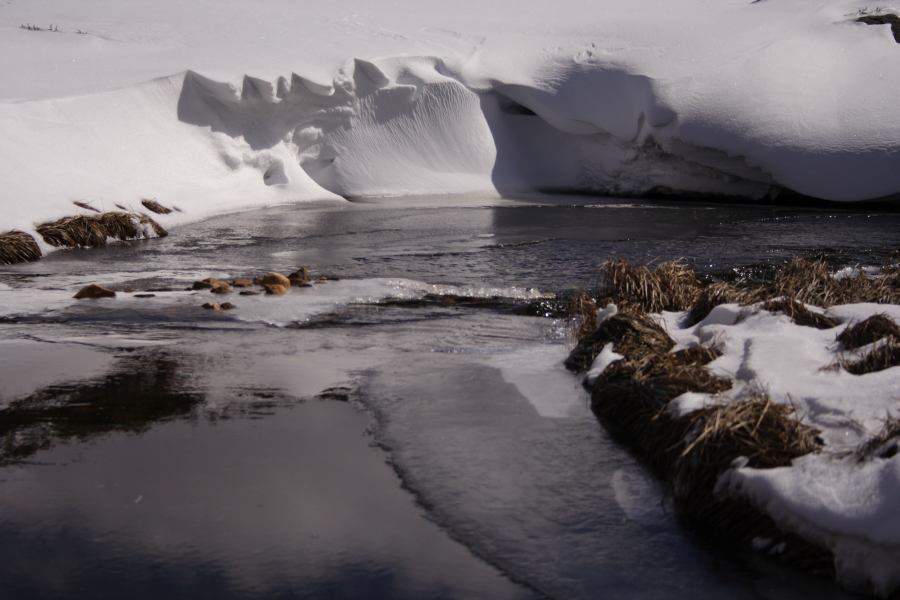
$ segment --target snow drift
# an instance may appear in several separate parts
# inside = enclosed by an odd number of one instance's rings
[[[895,97],[900,85],[900,50],[887,26],[868,26],[854,22],[864,3],[838,0],[795,0],[779,2],[685,0],[661,14],[658,4],[647,0],[629,3],[574,1],[564,7],[540,0],[525,6],[505,0],[486,6],[468,0],[449,7],[435,1],[371,6],[348,0],[301,8],[285,0],[256,3],[199,1],[187,9],[172,1],[143,4],[89,0],[68,4],[13,1],[0,10],[0,39],[5,80],[0,88],[0,178],[5,183],[3,228],[31,229],[36,222],[72,213],[71,200],[90,199],[104,208],[153,196],[184,209],[163,222],[171,224],[229,210],[273,203],[356,196],[479,192],[510,194],[559,190],[609,194],[705,194],[759,198],[786,190],[826,200],[859,201],[900,196],[900,120]],[[22,30],[23,23],[59,23],[60,32]]]

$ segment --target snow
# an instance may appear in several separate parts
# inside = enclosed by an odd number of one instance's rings
[[[590,385],[613,363],[626,357],[614,352],[612,343],[607,343],[602,349],[593,362],[585,377]]]
[[[0,8],[0,179],[5,183],[3,228],[33,229],[34,223],[72,213],[71,200],[88,199],[105,208],[153,197],[184,210],[159,219],[164,227],[253,206],[353,196],[480,192],[508,194],[551,189],[642,194],[656,189],[760,197],[781,186],[819,198],[845,202],[900,194],[900,122],[895,97],[900,84],[900,56],[887,28],[853,23],[865,3],[851,0],[799,0],[752,3],[746,0],[685,0],[662,12],[657,1],[570,0],[563,8],[548,0],[445,3],[435,0],[368,3],[352,0],[299,4],[289,1],[198,0],[194,2],[118,0],[8,0]],[[57,25],[59,32],[23,30],[22,24]],[[882,5],[883,10],[900,10],[897,0]]]
[[[900,456],[859,460],[854,450],[880,432],[887,416],[900,417],[900,367],[855,376],[836,366],[841,357],[855,355],[844,352],[836,337],[848,326],[875,314],[884,314],[900,323],[900,307],[892,305],[857,304],[832,307],[823,312],[841,322],[836,328],[823,330],[795,325],[787,316],[756,307],[718,306],[704,321],[689,327],[678,327],[686,313],[663,313],[659,319],[677,344],[675,350],[700,343],[718,347],[723,354],[708,365],[711,371],[734,381],[733,389],[717,396],[692,392],[675,399],[669,409],[679,416],[712,404],[735,401],[752,390],[763,390],[775,401],[792,405],[803,422],[819,429],[825,444],[824,451],[797,459],[788,467],[762,470],[750,468],[741,460],[719,480],[718,493],[743,495],[776,519],[779,524],[831,549],[840,581],[887,596],[900,586]]]

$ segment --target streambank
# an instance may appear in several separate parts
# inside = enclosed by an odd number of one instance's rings
[[[601,310],[594,306],[579,306],[584,334],[567,360],[568,368],[584,374],[596,416],[642,456],[671,487],[676,508],[691,524],[714,538],[832,578],[851,588],[886,597],[895,594],[900,584],[895,491],[899,480],[896,396],[900,386],[900,340],[896,323],[900,317],[900,278],[895,264],[874,274],[852,268],[833,275],[823,262],[795,259],[775,272],[767,283],[702,282],[682,263],[664,263],[653,269],[608,260],[597,296],[601,303],[616,302]]]

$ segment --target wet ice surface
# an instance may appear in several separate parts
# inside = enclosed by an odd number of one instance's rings
[[[567,347],[565,323],[480,307],[376,304],[387,299],[410,300],[431,292],[520,298],[592,283],[598,262],[612,254],[642,260],[683,256],[710,270],[777,260],[791,255],[826,250],[850,262],[878,263],[893,249],[898,216],[767,208],[684,206],[560,199],[556,206],[530,206],[505,201],[445,200],[437,208],[410,200],[278,209],[227,216],[174,232],[168,239],[91,251],[59,252],[38,263],[0,270],[0,425],[4,439],[0,485],[0,597],[205,597],[576,598],[611,597],[790,598],[802,593],[842,597],[827,584],[724,558],[692,539],[673,519],[663,490],[596,424],[577,381],[559,365]],[[197,278],[292,270],[301,264],[340,279],[278,298],[231,296],[238,310],[218,315],[198,308],[211,294],[182,291]],[[122,292],[115,300],[74,302],[70,295],[87,281],[154,293],[153,299]],[[827,226],[829,247],[820,245]]]

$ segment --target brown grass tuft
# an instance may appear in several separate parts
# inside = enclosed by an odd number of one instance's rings
[[[601,299],[636,308],[648,312],[660,312],[664,310],[686,310],[692,305],[702,287],[693,270],[683,262],[671,261],[662,263],[653,270],[643,265],[633,265],[622,259],[609,259],[602,265],[603,283],[600,293]]]
[[[796,325],[811,327],[819,329],[830,329],[836,327],[839,323],[835,320],[822,314],[812,311],[803,304],[792,298],[780,298],[767,301],[764,305],[765,310],[773,312],[782,312],[790,318]]]
[[[855,375],[862,375],[888,369],[893,367],[900,366],[900,339],[892,336],[885,339],[884,343],[880,344],[860,359],[853,361],[841,361],[841,366],[848,372]]]
[[[854,350],[888,337],[900,338],[900,327],[891,319],[882,313],[872,316],[845,329],[837,338],[845,350]]]
[[[0,264],[11,264],[36,260],[40,259],[42,255],[41,250],[32,236],[24,232],[16,230],[13,230],[0,234]]]
[[[695,324],[706,318],[713,309],[719,305],[735,303],[742,305],[748,305],[762,301],[765,295],[763,289],[758,287],[740,288],[728,282],[715,282],[703,288],[692,305],[688,317],[688,325]]]
[[[151,226],[160,238],[166,235],[165,230],[147,216],[123,212],[107,212],[96,215],[81,215],[63,218],[56,221],[37,225],[36,230],[48,244],[58,247],[98,247],[106,245],[109,237],[123,241],[143,237],[143,225]]]
[[[644,314],[627,311],[623,311],[603,321],[593,332],[580,340],[565,362],[566,367],[575,372],[583,372],[588,370],[596,357],[607,343],[612,343],[615,351],[630,358],[639,359],[649,354],[663,354],[675,344],[655,320]]]
[[[696,471],[715,471],[715,478],[732,464],[735,458],[744,457],[748,458],[748,466],[755,468],[771,468],[789,465],[793,459],[819,450],[823,445],[819,431],[804,424],[794,416],[793,408],[784,404],[774,402],[764,394],[756,393],[746,399],[711,408],[702,409],[687,415],[692,433],[679,457],[679,470],[695,471],[690,477],[697,477]]]
[[[147,198],[141,200],[141,204],[147,209],[157,214],[170,214],[173,210],[161,204],[157,201],[153,199],[145,199]]]

